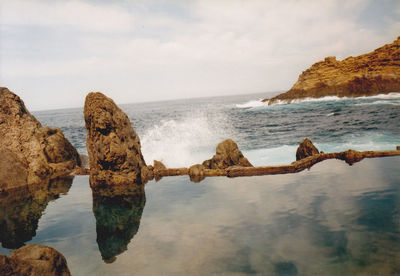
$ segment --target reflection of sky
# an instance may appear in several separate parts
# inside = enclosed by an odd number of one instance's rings
[[[39,224],[37,235],[32,241],[53,246],[65,255],[73,275],[104,274],[137,275],[183,275],[192,274],[209,275],[215,273],[228,275],[286,273],[305,275],[331,274],[336,275],[361,273],[368,274],[387,274],[394,268],[399,269],[399,253],[400,245],[399,222],[400,206],[399,202],[400,158],[367,159],[350,166],[339,160],[328,160],[298,174],[236,178],[232,179],[221,177],[208,178],[199,183],[191,183],[186,176],[165,178],[158,182],[151,181],[146,187],[146,203],[141,220],[139,230],[128,245],[128,250],[118,256],[113,264],[102,263],[96,242],[95,221],[92,211],[91,192],[86,177],[76,177],[72,187],[67,195],[49,204]]]

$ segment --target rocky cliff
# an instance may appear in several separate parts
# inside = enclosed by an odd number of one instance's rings
[[[392,43],[385,45],[369,53],[355,57],[349,57],[339,62],[335,57],[328,57],[314,64],[300,75],[297,81],[290,90],[275,97],[269,100],[269,104],[273,104],[280,100],[289,103],[293,100],[310,97],[317,98],[327,96],[350,97],[370,96],[378,94],[384,94],[392,92],[400,92],[400,37]]]
[[[76,150],[64,136],[62,132],[59,128],[52,128],[42,125],[34,116],[30,114],[21,98],[6,88],[0,86],[0,149],[2,164],[0,167],[0,190],[5,190],[28,184],[36,184],[55,178],[67,175],[80,164],[80,159]],[[14,168],[11,164],[6,165],[7,162],[12,162]]]
[[[86,143],[89,156],[90,170],[90,183],[92,188],[97,187],[134,184],[142,184],[141,175],[141,169],[146,166],[141,151],[140,139],[132,127],[128,116],[115,104],[113,100],[98,92],[88,94],[85,101],[84,111],[84,115],[87,132],[87,141]]]

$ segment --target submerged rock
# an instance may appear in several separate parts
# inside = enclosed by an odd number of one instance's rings
[[[2,152],[7,160],[15,160],[17,169],[11,170],[8,177],[6,167],[0,165],[0,175],[5,176],[1,188],[4,190],[21,186],[26,174],[26,184],[40,183],[50,179],[68,175],[75,167],[80,165],[80,159],[76,150],[64,136],[61,130],[58,128],[43,127],[39,121],[27,110],[22,100],[17,95],[5,88],[0,88],[0,146],[8,150]],[[22,173],[19,177],[15,176],[16,172]]]
[[[272,98],[267,102],[270,104],[280,101],[289,103],[294,100],[309,97],[317,98],[327,96],[350,97],[370,96],[378,94],[383,94],[400,91],[400,37],[392,43],[385,45],[369,53],[355,57],[349,57],[339,62],[335,57],[328,57],[314,64],[300,75],[297,81],[290,90]]]
[[[210,169],[225,169],[231,166],[252,167],[252,164],[245,158],[235,142],[232,139],[228,139],[220,143],[219,143],[216,149],[216,154],[210,160],[205,160],[202,164],[205,168]]]
[[[4,255],[0,255],[0,275],[7,276],[15,275],[28,276],[40,276],[44,275],[53,276],[66,276],[71,275],[67,265],[67,262],[64,256],[59,252],[53,248],[46,246],[31,244],[24,246],[19,249],[12,252],[9,257]]]
[[[89,156],[90,170],[90,182],[92,187],[97,186],[123,185],[128,184],[142,184],[141,175],[141,170],[146,164],[142,155],[140,141],[139,137],[133,129],[130,123],[128,116],[109,98],[99,92],[93,93],[87,95],[84,108],[84,114],[87,132],[87,141],[86,143]]]
[[[296,154],[296,159],[297,161],[319,153],[319,151],[308,138],[305,138],[301,143],[297,149]]]

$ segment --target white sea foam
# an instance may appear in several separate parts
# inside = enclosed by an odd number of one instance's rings
[[[259,107],[263,107],[268,105],[268,102],[262,102],[262,99],[258,99],[260,100],[252,100],[247,102],[243,104],[236,104],[236,107],[239,108],[250,108]]]
[[[143,155],[147,164],[152,164],[154,160],[160,160],[168,167],[187,167],[210,158],[214,155],[217,144],[225,139],[230,138],[234,139],[234,134],[231,125],[227,122],[227,118],[222,114],[215,114],[198,113],[194,114],[189,114],[181,119],[177,119],[165,120],[144,131],[141,140]]]
[[[368,99],[378,99],[387,100],[396,99],[400,99],[400,92],[394,92],[386,94],[380,94],[372,96],[365,96],[353,98],[349,97],[327,96],[319,98],[314,98],[310,97],[299,99],[295,99],[290,102],[291,104],[295,104],[311,102],[326,102],[343,101],[347,100]],[[243,104],[237,104],[236,107],[241,108],[264,107],[268,106],[269,102],[268,100],[263,103],[261,99],[259,100],[249,101]],[[285,100],[276,100],[271,104],[272,106],[277,105],[283,105],[290,104]],[[380,104],[377,101],[376,104]]]

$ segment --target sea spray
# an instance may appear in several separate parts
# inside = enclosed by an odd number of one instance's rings
[[[189,113],[179,119],[162,120],[157,124],[146,129],[141,137],[142,151],[147,164],[152,164],[154,160],[160,160],[168,167],[187,167],[197,163],[201,163],[205,160],[210,158],[214,155],[217,144],[228,138],[235,139],[234,131],[232,127],[228,122],[226,115],[218,112],[213,112],[209,113],[198,111],[199,112]]]

